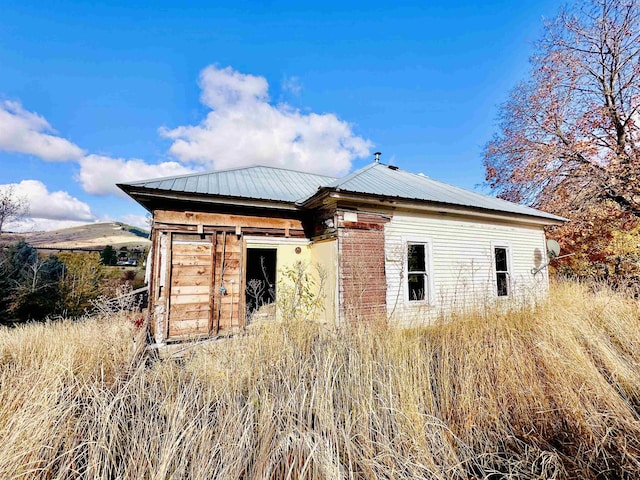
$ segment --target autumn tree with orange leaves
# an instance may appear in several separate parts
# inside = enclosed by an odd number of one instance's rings
[[[636,276],[638,271],[640,227],[640,1],[608,0],[592,0],[591,2],[562,10],[556,19],[546,24],[543,37],[536,46],[536,54],[531,58],[531,77],[515,88],[507,102],[500,107],[499,132],[485,148],[486,181],[502,198],[531,205],[571,219],[566,225],[552,229],[550,235],[558,238],[566,253],[575,253],[561,267],[577,274],[597,277]]]

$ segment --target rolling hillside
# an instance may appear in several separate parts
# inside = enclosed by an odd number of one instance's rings
[[[149,245],[148,232],[136,227],[117,222],[99,223],[45,232],[21,234],[3,234],[2,243],[17,241],[22,239],[34,246],[42,248],[79,249],[101,249],[110,244],[116,249],[125,246],[130,249],[138,248],[143,249]]]

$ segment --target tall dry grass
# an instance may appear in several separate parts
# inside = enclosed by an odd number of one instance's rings
[[[577,284],[556,285],[549,301],[535,308],[465,316],[451,323],[430,328],[403,330],[375,323],[338,332],[312,323],[291,321],[265,328],[249,336],[204,345],[182,360],[156,360],[132,345],[135,334],[126,318],[96,318],[77,323],[67,321],[0,330],[0,478],[95,479],[380,478],[479,479],[518,478],[640,478],[640,308],[637,302],[605,290],[594,293]]]

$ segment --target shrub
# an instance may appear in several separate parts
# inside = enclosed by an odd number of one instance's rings
[[[74,316],[84,314],[101,292],[101,286],[105,276],[105,269],[101,263],[100,257],[98,253],[80,253],[64,252],[58,255],[65,267],[61,287],[61,296],[62,308],[67,315]]]
[[[63,275],[64,265],[56,256],[52,255],[45,257],[40,256],[35,248],[23,241],[22,241],[0,250],[0,323],[8,323],[13,321],[40,320],[54,313],[59,309],[60,297],[60,281]]]

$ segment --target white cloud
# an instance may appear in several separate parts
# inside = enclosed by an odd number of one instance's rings
[[[214,66],[209,66],[202,71],[200,77],[200,87],[202,88],[201,101],[206,105],[213,109],[220,109],[226,106],[231,106],[245,104],[249,107],[257,102],[264,102],[268,101],[268,84],[265,78],[248,74],[244,74],[237,72],[230,67],[219,69]]]
[[[135,226],[141,228],[145,230],[150,230],[149,218],[144,215],[138,215],[128,214],[130,215],[125,215],[120,218],[120,221],[129,225]]]
[[[19,183],[14,185],[16,195],[25,198],[29,204],[29,216],[42,219],[58,220],[91,221],[95,218],[88,204],[83,202],[64,191],[49,192],[45,184],[37,180],[24,180]]]
[[[24,198],[29,206],[28,217],[7,224],[7,230],[18,231],[40,231],[79,225],[95,221],[95,217],[89,205],[63,191],[50,192],[43,182],[36,180],[25,180],[13,185],[15,196]],[[11,185],[0,185],[1,189]]]
[[[295,96],[299,96],[302,90],[302,86],[298,77],[294,76],[290,77],[285,77],[282,82],[281,87],[283,91],[291,93]]]
[[[88,222],[64,220],[56,220],[36,218],[26,218],[19,221],[9,223],[7,226],[7,231],[25,233],[57,230],[85,225],[92,222]]]
[[[68,140],[45,132],[55,133],[48,122],[40,115],[25,110],[19,102],[3,101],[0,105],[0,150],[34,155],[46,161],[64,161],[75,160],[84,155],[84,150]]]
[[[127,196],[114,184],[125,182],[190,173],[194,170],[184,166],[177,162],[165,162],[157,164],[151,164],[139,159],[125,159],[96,155],[89,155],[79,160],[80,171],[76,178],[86,192],[97,195],[116,194],[122,196]]]
[[[341,175],[349,171],[353,159],[368,156],[372,143],[354,134],[351,125],[332,114],[302,113],[286,104],[272,105],[269,101],[267,80],[262,77],[239,73],[229,67],[222,69],[210,65],[201,72],[200,83],[202,90],[201,101],[212,110],[198,126],[181,126],[171,130],[166,128],[159,129],[162,135],[174,141],[169,151],[183,162],[190,161],[199,163],[208,168],[220,169],[257,164],[288,167],[312,172]]]

